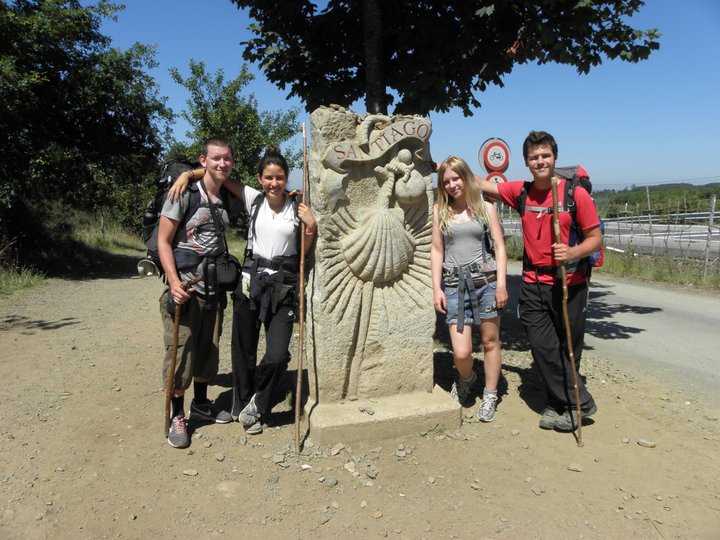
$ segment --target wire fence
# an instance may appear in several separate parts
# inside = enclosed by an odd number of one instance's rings
[[[644,212],[603,219],[605,250],[633,255],[647,255],[689,259],[696,263],[702,264],[703,275],[720,272],[720,221],[717,215],[717,195],[711,195],[706,211],[690,211],[686,212],[673,210],[675,205],[665,203],[661,208],[653,207],[650,195],[648,195],[647,206]],[[516,211],[502,204],[500,208],[506,235],[520,235],[522,231]]]

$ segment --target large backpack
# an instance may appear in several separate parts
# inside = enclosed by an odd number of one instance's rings
[[[582,165],[566,167],[555,167],[556,175],[566,180],[562,207],[561,211],[571,213],[571,224],[568,245],[573,246],[581,243],[584,239],[584,234],[577,222],[576,217],[577,210],[574,195],[575,189],[579,186],[584,188],[591,195],[592,187],[589,175]],[[599,249],[577,262],[577,269],[584,266],[589,279],[593,268],[603,267],[605,257],[602,243]],[[526,198],[532,182],[525,182],[517,200],[517,210],[522,219],[526,209]],[[601,219],[600,224],[601,233],[604,233],[604,224]],[[529,264],[525,257],[524,264]]]
[[[152,199],[148,203],[142,221],[142,237],[147,249],[147,257],[156,267],[161,276],[163,272],[160,262],[157,244],[158,227],[160,215],[169,189],[181,173],[194,169],[196,165],[182,161],[170,161],[163,164],[161,173],[155,183],[156,190]],[[195,210],[199,205],[199,192],[196,197],[191,194],[190,203],[196,205]],[[184,226],[178,228],[178,234],[184,230]],[[195,212],[186,212],[187,216]]]

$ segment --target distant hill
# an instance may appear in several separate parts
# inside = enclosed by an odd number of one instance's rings
[[[650,198],[650,206],[653,213],[696,212],[706,212],[710,210],[710,201],[712,194],[720,196],[720,181],[703,185],[695,185],[684,183],[673,183],[649,186]],[[622,190],[602,190],[594,191],[593,195],[600,213],[605,217],[613,217],[625,215],[648,214],[646,186],[632,186]],[[716,209],[720,212],[720,208]]]

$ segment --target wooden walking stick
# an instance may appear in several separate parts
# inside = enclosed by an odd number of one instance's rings
[[[172,354],[172,359],[168,373],[166,377],[164,413],[165,420],[164,425],[164,435],[168,436],[171,420],[171,402],[174,392],[175,371],[177,366],[177,353],[179,337],[179,327],[182,309],[182,304],[176,304],[173,325]]]
[[[306,250],[305,225],[301,219],[300,226],[300,249],[298,295],[299,303],[299,326],[298,357],[296,383],[295,406],[295,441],[296,451],[300,453],[300,422],[302,398],[301,394],[302,390],[302,377],[304,354],[304,343],[305,295],[305,265],[304,265]],[[302,124],[303,146],[303,180],[302,203],[306,205],[307,197],[309,172],[308,168],[307,145],[307,139],[305,123]]]
[[[566,264],[564,260],[560,265],[560,271],[562,287],[562,308],[568,354],[571,366],[574,393],[576,404],[577,417],[578,421],[576,440],[579,447],[583,447],[582,434],[582,413],[580,405],[578,378],[576,367],[570,322],[568,310],[568,298],[567,275]],[[553,176],[551,181],[553,210],[553,217],[552,221],[553,229],[553,234],[555,243],[561,243],[561,237],[559,217],[559,211],[558,184],[559,180],[557,176]]]
[[[169,371],[166,378],[165,391],[164,414],[165,419],[164,424],[164,433],[166,437],[169,433],[171,418],[171,401],[174,393],[175,387],[174,383],[175,379],[175,372],[177,365],[177,355],[179,336],[179,328],[183,304],[176,304],[173,323],[172,354],[172,359]],[[182,284],[183,289],[186,290],[191,286],[200,281],[201,277],[196,277]]]

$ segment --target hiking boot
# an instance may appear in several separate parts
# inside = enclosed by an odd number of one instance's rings
[[[539,427],[543,429],[547,429],[549,430],[554,429],[556,422],[560,415],[555,408],[551,406],[547,406],[543,411],[541,417],[539,421]]]
[[[191,403],[190,412],[190,416],[196,416],[205,420],[220,424],[232,423],[233,419],[229,412],[217,409],[214,402],[210,401],[202,402],[197,402],[194,398]]]
[[[262,421],[258,420],[250,426],[246,427],[245,428],[245,432],[250,435],[254,435],[261,434],[263,431],[263,426]]]
[[[187,421],[184,415],[180,414],[172,418],[171,425],[167,439],[169,445],[175,448],[185,448],[189,446],[190,442],[190,438],[187,429]]]
[[[238,420],[243,426],[247,430],[252,427],[257,423],[259,423],[260,415],[255,402],[256,394],[254,394],[246,405],[239,414]],[[262,431],[262,427],[260,424],[260,431]]]
[[[481,405],[476,414],[478,419],[482,422],[492,422],[495,418],[496,408],[498,397],[496,393],[484,393]]]
[[[566,410],[563,414],[558,416],[553,426],[555,430],[565,432],[575,431],[579,424],[576,408]],[[587,409],[582,411],[582,416],[583,422],[597,412],[597,408],[594,403]]]
[[[458,381],[453,383],[450,393],[451,397],[458,402],[461,406],[465,406],[469,401],[472,394],[472,389],[477,379],[477,375],[474,371],[468,380],[464,380],[460,377],[458,377]]]

